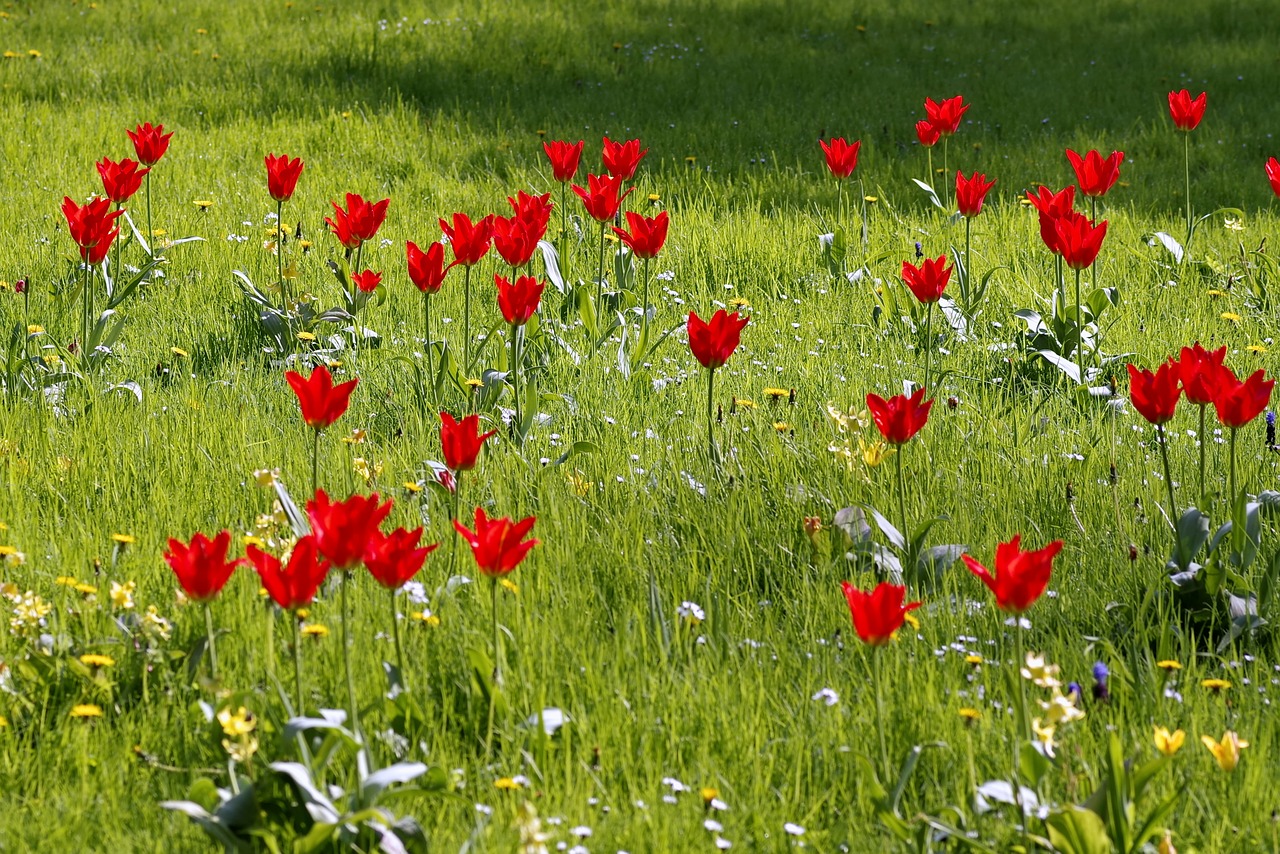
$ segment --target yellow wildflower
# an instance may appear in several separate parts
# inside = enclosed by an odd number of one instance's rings
[[[1025,665],[1020,671],[1022,677],[1031,681],[1039,687],[1048,688],[1060,687],[1061,682],[1056,678],[1059,671],[1059,666],[1047,664],[1043,655],[1038,656],[1033,653],[1026,653]]]
[[[78,583],[77,579],[72,576],[58,576],[55,580],[55,584],[59,586],[71,587],[75,587]]]
[[[256,727],[256,720],[253,715],[242,706],[233,713],[229,708],[221,710],[217,714],[218,721],[226,735],[238,737],[253,732]]]
[[[1264,345],[1255,344],[1253,345],[1248,345],[1246,348],[1248,352],[1259,355],[1267,353],[1267,349]]]
[[[27,327],[27,331],[28,335],[37,335],[45,332],[44,327],[38,324],[29,324]]]
[[[99,654],[84,654],[79,657],[80,662],[85,665],[91,667],[110,667],[115,665],[115,660],[110,656]]]
[[[128,545],[136,543],[136,539],[133,535],[118,533],[113,533],[111,536],[111,540],[116,543],[123,545]]]
[[[1234,731],[1225,731],[1220,743],[1209,736],[1202,736],[1201,741],[1210,750],[1221,769],[1228,773],[1234,771],[1238,764],[1241,750],[1248,747],[1249,743],[1241,740]]]
[[[1224,690],[1230,689],[1233,685],[1230,681],[1218,678],[1210,678],[1201,681],[1201,686],[1216,694]]]
[[[1225,292],[1219,289],[1210,289],[1205,293],[1212,298],[1217,298],[1225,296]]]
[[[319,639],[323,638],[328,636],[329,632],[328,628],[323,624],[309,624],[304,626],[300,629],[302,635]]]
[[[410,619],[421,622],[426,625],[432,627],[436,627],[440,625],[440,619],[429,611],[421,611],[410,613]]]
[[[1059,687],[1055,686],[1049,701],[1037,701],[1038,705],[1045,711],[1044,722],[1055,726],[1061,723],[1067,723],[1084,718],[1086,714],[1076,707],[1073,698],[1077,695],[1063,695]]]
[[[296,339],[303,341],[316,341],[316,335],[307,331],[300,331],[296,333]]]
[[[776,432],[781,433],[787,433],[791,431],[792,427],[788,422],[778,421],[772,425]]]
[[[1235,324],[1239,324],[1243,318],[1238,314],[1231,312],[1224,312],[1220,314],[1220,318],[1224,320]]]
[[[351,445],[364,443],[367,438],[367,431],[363,428],[354,428],[349,436],[344,436],[342,440],[345,444]]]
[[[1162,670],[1170,671],[1181,670],[1182,666],[1177,660],[1161,660],[1155,665]]]
[[[98,591],[96,587],[92,585],[84,583],[76,583],[73,588],[78,592],[87,597],[95,596]]]
[[[586,497],[591,491],[595,483],[587,479],[583,472],[576,469],[568,474],[566,478],[574,492],[579,497]]]
[[[920,627],[920,621],[915,615],[909,612],[903,614],[904,622],[913,628],[918,630]]]
[[[1172,756],[1180,750],[1185,740],[1185,732],[1179,728],[1171,733],[1167,728],[1156,725],[1154,729],[1154,742],[1158,751],[1166,756]]]
[[[192,202],[196,207],[202,211],[207,211],[207,209],[213,205],[213,201],[209,200],[196,200]]]
[[[969,707],[963,707],[958,710],[959,715],[967,726],[971,726],[981,719],[981,713],[978,709]]]
[[[982,664],[984,660],[982,656],[978,654],[972,654],[972,653],[965,656],[965,662],[975,667]]]
[[[776,403],[783,398],[789,396],[789,390],[780,388],[771,387],[763,389],[763,394],[771,399],[771,401]]]
[[[719,799],[719,793],[717,789],[710,787],[704,787],[700,789],[700,795],[705,804],[709,805],[714,800]]]
[[[514,595],[518,595],[519,591],[518,585],[506,578],[502,578],[499,583],[506,590]]]
[[[1041,719],[1034,719],[1032,723],[1033,732],[1036,740],[1040,742],[1044,750],[1045,755],[1051,759],[1054,755],[1055,742],[1054,738],[1056,727],[1052,725],[1042,725]]]
[[[740,297],[735,297],[727,301],[731,308],[739,310],[752,307],[750,303],[747,299]]]
[[[825,407],[825,413],[842,434],[853,429],[861,429],[867,424],[868,414],[866,410],[859,412],[855,409],[851,409],[846,412],[839,409],[832,402],[828,402]]]
[[[464,382],[465,386],[472,390],[475,390],[483,387],[483,380],[476,378],[467,378]]]
[[[77,704],[71,709],[70,716],[74,718],[92,718],[103,717],[104,713],[100,706],[93,704]]]
[[[859,453],[864,463],[869,467],[876,468],[896,452],[896,448],[889,446],[884,441],[875,441],[869,445],[859,436]]]
[[[731,410],[738,407],[749,410],[753,410],[757,408],[756,404],[753,400],[734,397],[731,397]]]
[[[112,582],[110,590],[110,597],[113,607],[119,609],[130,610],[134,608],[135,604],[133,596],[136,589],[136,583],[133,581],[128,581],[123,584],[116,582]]]

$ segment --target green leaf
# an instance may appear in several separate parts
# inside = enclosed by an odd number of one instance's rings
[[[1052,761],[1040,751],[1030,742],[1022,742],[1019,751],[1019,770],[1021,779],[1034,788],[1039,786],[1044,777],[1053,767]]]
[[[1105,825],[1096,813],[1078,806],[1071,806],[1051,814],[1046,820],[1050,840],[1055,850],[1067,854],[1110,854],[1114,849]]]

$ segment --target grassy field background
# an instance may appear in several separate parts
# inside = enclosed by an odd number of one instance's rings
[[[721,445],[733,449],[732,482],[716,480],[704,455],[702,375],[677,334],[633,380],[623,382],[604,357],[581,367],[549,355],[538,386],[567,396],[522,448],[499,442],[466,485],[467,497],[502,515],[537,515],[538,548],[504,595],[512,722],[552,705],[573,717],[550,745],[511,724],[491,765],[479,750],[467,650],[488,640],[488,608],[480,584],[432,597],[439,627],[406,621],[408,649],[427,720],[413,724],[408,755],[453,773],[466,785],[396,805],[419,819],[440,849],[512,850],[517,807],[527,797],[570,846],[573,826],[592,827],[591,850],[702,850],[720,836],[738,847],[780,851],[797,841],[782,828],[796,822],[815,850],[884,851],[858,755],[877,753],[868,658],[854,639],[838,585],[851,568],[810,547],[800,522],[858,502],[894,508],[892,466],[847,468],[832,455],[823,403],[860,409],[865,392],[894,393],[923,373],[913,339],[874,322],[872,287],[837,282],[819,255],[836,195],[815,140],[839,134],[864,141],[857,177],[868,202],[873,275],[891,281],[918,241],[932,257],[963,241],[963,228],[934,212],[911,179],[927,172],[912,129],[924,98],[963,94],[972,105],[948,163],[999,179],[973,234],[978,264],[1001,268],[969,341],[948,341],[933,420],[906,453],[911,518],[945,515],[930,540],[967,544],[982,559],[1019,530],[1032,545],[1065,538],[1051,597],[1036,606],[1027,640],[1083,684],[1095,660],[1111,666],[1113,699],[1066,732],[1044,796],[1064,803],[1092,792],[1111,730],[1133,755],[1151,755],[1151,725],[1183,726],[1191,741],[1232,727],[1252,744],[1234,775],[1223,775],[1198,743],[1189,743],[1160,791],[1188,786],[1170,825],[1180,850],[1254,851],[1274,848],[1276,642],[1266,632],[1221,653],[1184,629],[1160,592],[1172,539],[1155,504],[1166,494],[1149,429],[1136,415],[1078,406],[1061,388],[1012,384],[999,345],[1015,340],[1014,309],[1042,304],[1054,286],[1033,213],[1017,201],[1029,186],[1070,181],[1063,148],[1125,151],[1122,182],[1105,201],[1111,229],[1097,275],[1124,296],[1108,318],[1102,348],[1150,366],[1193,340],[1227,347],[1237,372],[1274,367],[1275,314],[1240,287],[1242,249],[1278,238],[1263,161],[1276,154],[1273,83],[1280,56],[1268,2],[826,3],[807,2],[133,3],[107,1],[0,5],[0,153],[0,281],[27,280],[31,299],[0,292],[2,327],[39,322],[63,348],[78,333],[71,244],[57,206],[99,188],[93,161],[130,153],[125,127],[162,121],[176,136],[154,174],[155,227],[206,241],[172,248],[163,281],[129,304],[119,357],[60,410],[19,398],[0,409],[2,540],[26,555],[2,579],[58,603],[53,630],[121,660],[108,690],[67,670],[38,693],[34,712],[0,694],[0,844],[13,850],[185,851],[205,844],[196,828],[157,807],[225,760],[179,662],[152,675],[148,702],[106,603],[68,615],[56,577],[138,582],[137,601],[175,620],[174,651],[186,650],[204,631],[199,611],[174,605],[173,578],[161,559],[167,537],[228,528],[243,535],[272,504],[251,473],[277,466],[297,497],[308,480],[311,450],[280,367],[264,356],[231,271],[274,279],[262,155],[288,152],[308,164],[287,214],[316,245],[297,261],[302,285],[333,303],[336,287],[323,262],[338,253],[321,220],[345,191],[393,200],[380,244],[365,260],[386,274],[390,299],[366,318],[388,340],[364,360],[352,410],[326,440],[320,481],[334,491],[376,489],[397,499],[393,520],[446,540],[422,578],[432,592],[448,577],[448,508],[408,489],[440,455],[436,419],[417,406],[410,372],[390,356],[419,357],[419,299],[404,271],[404,240],[437,240],[436,217],[499,210],[516,190],[554,191],[540,141],[584,138],[593,172],[602,134],[646,143],[636,197],[671,211],[672,237],[654,269],[672,274],[658,311],[664,327],[741,297],[751,304],[743,347],[718,378]],[[1004,844],[1009,826],[972,815],[967,755],[981,782],[1007,773],[1008,631],[979,584],[959,567],[926,600],[921,626],[887,651],[889,737],[894,756],[931,741],[904,796],[910,813],[960,805],[983,837]],[[216,605],[224,680],[270,726],[283,716],[264,675],[263,621],[256,580],[242,570]],[[1183,143],[1167,120],[1167,91],[1209,91],[1209,113],[1191,140],[1195,208],[1242,208],[1243,232],[1207,220],[1193,244],[1198,266],[1175,267],[1144,235],[1183,229]],[[371,586],[356,592],[360,696],[379,697],[391,651],[385,597]],[[333,633],[307,647],[312,708],[343,703],[335,595],[312,611]],[[1254,491],[1276,485],[1260,424],[1241,436],[1242,478]],[[1170,434],[1175,478],[1190,497],[1197,459],[1192,416],[1182,413]],[[698,788],[715,787],[729,808],[711,833]],[[579,279],[594,271],[593,227],[568,268]],[[445,285],[445,335],[457,337],[460,289]],[[67,718],[77,702],[101,703],[107,717],[89,724]],[[351,453],[383,466],[371,485],[352,472]],[[545,464],[581,440],[599,448],[558,467]],[[16,662],[32,643],[6,634],[0,659]],[[686,599],[703,607],[707,620],[692,627],[675,614]],[[497,791],[495,778],[529,776],[526,792]],[[796,404],[766,402],[768,386],[796,389]],[[337,437],[360,425],[370,440],[351,451]],[[1219,675],[1235,684],[1223,697],[1198,686]],[[695,789],[668,805],[666,776]],[[959,707],[979,706],[985,718],[965,729]],[[1225,444],[1209,449],[1215,477],[1225,471]],[[1163,658],[1183,663],[1172,678],[1154,666]],[[136,381],[142,401],[110,385]],[[378,706],[365,729],[387,726]]]

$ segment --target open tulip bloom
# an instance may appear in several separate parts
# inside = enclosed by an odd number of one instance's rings
[[[837,180],[836,228],[832,230],[837,231],[846,218],[843,185],[856,169],[860,147],[860,139],[850,143],[841,137],[828,141],[818,140],[824,154],[828,170]]]
[[[399,590],[421,570],[429,554],[438,548],[439,543],[418,547],[424,529],[420,527],[412,531],[400,528],[387,535],[375,530],[366,547],[364,562],[371,575],[377,583],[389,591],[389,597],[400,684],[404,690],[409,690],[408,673],[405,662],[396,597]]]
[[[431,330],[431,298],[440,291],[450,267],[444,263],[444,244],[438,241],[431,243],[425,252],[412,241],[407,241],[406,246],[406,260],[410,279],[423,296],[423,313],[424,347],[427,365],[427,379],[434,390],[436,386],[436,377],[433,364],[434,358]]]
[[[643,259],[644,263],[641,307],[641,343],[647,342],[648,311],[649,306],[648,295],[650,280],[650,261],[657,256],[664,246],[669,226],[669,214],[664,210],[655,217],[650,218],[628,210],[626,214],[628,229],[624,230],[614,226],[613,230],[621,242],[629,248],[635,257]]]
[[[1275,157],[1270,157],[1265,166],[1265,173],[1274,194],[1280,198],[1280,161]]]
[[[295,683],[295,711],[302,715],[304,699],[301,653],[300,621],[296,613],[298,609],[310,606],[330,567],[329,561],[320,557],[314,536],[308,535],[297,540],[286,563],[251,544],[246,549],[247,561],[253,565],[270,597],[282,609],[292,613]],[[268,662],[272,660],[273,615],[268,614]]]
[[[1208,351],[1197,341],[1192,347],[1182,347],[1178,364],[1180,385],[1188,401],[1199,408],[1199,489],[1201,500],[1205,499],[1206,435],[1206,408],[1214,402],[1217,395],[1221,376],[1220,371],[1226,358],[1226,345],[1214,351]]]
[[[126,132],[134,146],[137,159],[148,169],[144,179],[145,189],[148,242],[154,238],[151,213],[150,175],[151,169],[167,152],[173,132],[165,134],[163,124],[153,126],[148,121],[137,126],[134,130]]]
[[[1075,275],[1075,320],[1077,327],[1075,347],[1078,372],[1078,382],[1082,385],[1087,385],[1087,379],[1084,366],[1084,321],[1081,305],[1081,271],[1095,263],[1107,231],[1108,221],[1095,225],[1081,213],[1069,212],[1056,220],[1056,230],[1058,247],[1067,266],[1073,270]]]
[[[278,282],[278,287],[287,307],[289,303],[285,280],[283,276],[283,204],[291,198],[295,191],[298,180],[304,168],[304,162],[299,158],[290,159],[287,155],[266,154],[264,161],[267,177],[269,195],[277,202],[277,217],[276,221],[277,235],[276,247]]]
[[[91,270],[106,261],[113,241],[120,235],[116,221],[124,212],[120,209],[111,212],[111,200],[102,196],[82,206],[77,205],[70,197],[64,197],[61,209],[67,222],[69,234],[77,246],[82,260],[83,279],[81,313],[81,337],[82,347],[86,345],[94,311],[94,292],[91,279]]]
[[[318,454],[320,433],[344,414],[349,406],[350,397],[358,382],[357,378],[335,386],[329,369],[321,364],[306,378],[294,371],[287,371],[284,376],[298,399],[304,424],[314,430],[312,449],[312,489],[318,488]]]
[[[1230,449],[1229,498],[1234,507],[1237,498],[1236,461],[1236,442],[1239,429],[1247,425],[1265,410],[1270,402],[1276,380],[1266,380],[1264,370],[1257,370],[1244,381],[1240,381],[1232,370],[1224,365],[1217,370],[1217,384],[1213,402],[1221,423],[1230,429],[1229,445]]]
[[[469,215],[457,211],[452,217],[452,222],[440,219],[439,224],[454,254],[454,265],[461,265],[464,269],[464,340],[463,359],[464,371],[469,371],[472,366],[470,324],[470,287],[471,269],[488,253],[493,235],[493,216],[489,215],[473,223]]]
[[[934,306],[941,298],[950,280],[952,269],[946,265],[946,257],[942,256],[936,259],[925,259],[919,268],[907,261],[903,261],[901,274],[904,282],[918,301],[926,305],[925,359],[925,370],[924,387],[930,387],[931,359],[934,343],[932,331],[932,317]]]
[[[956,96],[938,103],[929,98],[925,99],[926,120],[942,139],[944,152],[943,175],[949,175],[948,156],[948,148],[949,138],[957,132],[963,116],[970,105],[964,104],[962,96]],[[933,174],[929,175],[929,184],[933,184]],[[930,148],[930,170],[932,173],[931,146]],[[919,136],[919,124],[916,130]]]
[[[512,385],[514,395],[515,425],[514,433],[518,441],[522,440],[524,432],[520,383],[521,362],[523,358],[522,346],[525,326],[532,318],[537,310],[546,285],[532,276],[520,276],[514,284],[504,277],[495,274],[498,303],[504,318],[511,327]]]
[[[1166,436],[1164,424],[1173,418],[1178,400],[1181,394],[1179,363],[1170,358],[1159,367],[1155,373],[1139,368],[1132,364],[1127,365],[1130,378],[1130,395],[1133,406],[1146,420],[1155,425],[1162,458],[1169,499],[1169,509],[1170,519],[1177,519],[1178,515],[1168,457]]]
[[[217,662],[213,621],[209,604],[221,591],[243,559],[228,560],[227,555],[231,539],[229,531],[224,530],[211,539],[199,532],[194,535],[188,545],[170,537],[164,558],[173,571],[186,595],[204,605],[211,677],[217,681]]]
[[[1071,184],[1056,194],[1042,184],[1034,194],[1028,192],[1027,199],[1038,212],[1040,235],[1043,243],[1056,257],[1056,272],[1059,306],[1065,306],[1066,298],[1064,264],[1063,257],[1057,234],[1057,220],[1074,212],[1074,203],[1075,187]]]
[[[603,293],[605,245],[606,230],[617,214],[623,200],[633,191],[634,187],[621,191],[625,180],[615,175],[600,176],[588,174],[588,190],[576,185],[572,185],[573,191],[580,197],[589,216],[600,224],[600,240],[599,263],[596,294],[596,304],[598,309]]]
[[[886,442],[896,447],[898,451],[894,456],[895,460],[900,522],[903,526],[902,535],[909,539],[910,533],[905,506],[905,488],[902,459],[902,446],[911,440],[926,423],[934,400],[923,400],[926,393],[925,387],[919,387],[911,396],[897,395],[886,400],[873,393],[867,394],[865,402],[878,429]]]
[[[1194,229],[1191,199],[1189,159],[1190,132],[1196,128],[1202,119],[1206,108],[1207,94],[1203,92],[1193,99],[1187,89],[1176,92],[1169,92],[1168,97],[1169,112],[1177,131],[1183,132],[1184,140],[1184,172],[1186,195],[1186,210],[1187,244],[1191,241]]]
[[[749,317],[739,317],[738,312],[728,313],[722,309],[714,314],[709,322],[704,321],[692,310],[687,320],[687,332],[691,351],[700,364],[708,370],[707,422],[709,450],[712,460],[718,464],[718,456],[713,432],[714,394],[714,377],[716,369],[723,366],[739,345],[741,332],[749,322]]]

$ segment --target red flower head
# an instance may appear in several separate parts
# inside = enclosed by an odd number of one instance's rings
[[[902,278],[910,290],[921,303],[933,303],[940,299],[949,281],[952,271],[946,264],[945,255],[935,259],[925,258],[920,268],[905,260],[902,265]]]
[[[531,195],[522,191],[518,191],[517,195],[507,199],[515,217],[524,222],[535,244],[545,236],[553,207],[549,193],[538,195]]]
[[[1056,194],[1044,186],[1040,186],[1036,195],[1028,193],[1027,198],[1039,213],[1040,234],[1043,241],[1053,254],[1061,254],[1057,235],[1056,220],[1074,211],[1075,186],[1068,186]]]
[[[848,178],[856,168],[860,145],[860,139],[850,144],[843,138],[834,138],[829,143],[819,139],[820,144],[825,156],[828,169],[837,179],[842,180]]]
[[[366,547],[364,561],[374,579],[383,587],[394,590],[401,587],[422,569],[428,555],[439,547],[439,543],[419,548],[418,543],[424,531],[420,526],[412,532],[400,527],[387,536],[375,530]]]
[[[555,180],[563,183],[571,180],[576,176],[584,146],[584,141],[580,141],[575,144],[564,141],[555,141],[543,143],[544,150],[551,164]]]
[[[1067,265],[1074,270],[1081,270],[1090,266],[1096,259],[1106,234],[1108,222],[1104,220],[1096,226],[1081,214],[1073,212],[1056,219],[1056,228],[1058,247]]]
[[[1067,148],[1066,155],[1075,172],[1078,184],[1083,195],[1093,197],[1103,197],[1119,179],[1119,168],[1124,159],[1124,152],[1114,151],[1104,159],[1097,150],[1089,150],[1083,158],[1073,150]]]
[[[577,185],[571,185],[573,190],[582,200],[589,216],[601,223],[609,222],[614,219],[623,199],[632,192],[634,187],[620,194],[623,179],[615,176],[598,176],[588,174],[589,191]]]
[[[425,294],[434,294],[439,292],[445,278],[448,268],[444,263],[444,245],[439,242],[433,242],[424,253],[414,242],[410,241],[406,243],[407,262],[410,279],[417,288]]]
[[[917,122],[915,126],[917,137],[921,145],[925,147],[932,147],[937,144],[941,137],[941,133],[937,127],[929,120],[925,119]]]
[[[1195,129],[1202,119],[1205,111],[1207,97],[1204,91],[1193,100],[1188,90],[1184,89],[1178,92],[1170,92],[1168,96],[1169,110],[1176,129],[1188,132]]]
[[[141,186],[143,177],[150,171],[147,167],[139,170],[140,163],[127,158],[117,163],[105,157],[96,167],[102,179],[106,196],[117,204],[123,204],[136,193]]]
[[[629,229],[625,231],[616,227],[612,229],[618,237],[633,253],[637,258],[650,259],[656,257],[664,245],[669,225],[669,217],[667,212],[663,211],[653,218],[645,217],[629,210],[626,215]]]
[[[1272,157],[1266,162],[1265,171],[1273,192],[1280,197],[1280,161],[1276,157]]]
[[[454,253],[455,263],[468,267],[475,265],[488,253],[493,234],[493,217],[489,215],[473,223],[469,215],[457,211],[452,217],[452,224],[443,219],[439,219],[439,225],[447,238]]]
[[[294,194],[298,180],[304,168],[303,161],[299,158],[290,159],[287,155],[277,156],[269,153],[265,158],[269,195],[278,202],[288,201]]]
[[[500,309],[507,323],[520,326],[526,324],[537,310],[545,285],[532,276],[520,276],[513,285],[507,278],[495,274],[495,283],[497,287],[497,298]]]
[[[639,163],[647,153],[648,149],[640,150],[640,140],[636,139],[620,143],[612,141],[604,136],[602,161],[605,169],[610,175],[623,181],[630,181],[634,176]]]
[[[1213,403],[1218,394],[1220,383],[1220,372],[1223,367],[1227,348],[1224,346],[1214,351],[1206,351],[1200,343],[1196,342],[1192,347],[1182,347],[1178,364],[1182,388],[1189,402],[1195,405],[1203,406]]]
[[[347,193],[345,199],[348,207],[344,210],[336,203],[331,203],[334,209],[336,218],[326,218],[326,222],[342,245],[351,248],[358,248],[363,242],[373,239],[385,219],[390,199],[385,199],[371,204],[357,194]]]
[[[925,388],[919,388],[909,398],[904,395],[897,395],[886,400],[874,394],[867,394],[866,403],[879,430],[888,443],[896,445],[906,444],[926,423],[934,400],[924,400]]]
[[[362,272],[354,272],[349,275],[351,279],[360,292],[369,293],[374,292],[382,281],[382,274],[371,270],[366,270]]]
[[[153,126],[148,122],[138,125],[134,131],[126,131],[134,146],[137,158],[144,165],[150,167],[160,160],[166,153],[173,133],[165,134],[163,125]]]
[[[1229,428],[1237,429],[1246,425],[1264,411],[1269,404],[1275,380],[1265,380],[1265,371],[1258,370],[1242,383],[1229,368],[1224,366],[1219,369],[1219,388],[1213,402],[1221,423]]]
[[[231,538],[230,533],[224,530],[211,540],[202,533],[195,533],[189,545],[175,539],[169,539],[165,559],[172,569],[185,593],[193,599],[203,602],[213,599],[225,585],[242,559],[227,561],[227,553]]]
[[[352,392],[358,383],[358,378],[335,386],[328,368],[322,365],[314,369],[308,379],[293,371],[287,371],[284,376],[298,398],[304,422],[308,426],[320,431],[331,425],[346,412]]]
[[[963,115],[970,105],[964,104],[962,96],[956,96],[936,104],[931,98],[926,98],[924,104],[928,120],[938,131],[941,136],[950,136],[957,132]]]
[[[845,580],[841,585],[849,607],[853,623],[859,638],[868,645],[879,646],[887,644],[904,623],[906,613],[921,606],[921,602],[917,601],[904,604],[906,587],[883,582],[870,592],[864,592]]]
[[[479,453],[485,441],[498,432],[494,430],[479,434],[479,414],[466,415],[460,422],[447,412],[440,412],[441,424],[440,438],[446,466],[455,473],[475,469]]]
[[[489,519],[482,508],[475,508],[475,530],[471,531],[458,521],[454,521],[455,527],[471,547],[479,570],[484,575],[495,578],[509,573],[515,569],[533,547],[540,544],[538,540],[521,541],[535,524],[535,517],[529,517],[517,523],[508,517]]]
[[[363,560],[367,547],[392,509],[391,500],[380,506],[377,493],[370,496],[353,495],[341,502],[333,503],[323,490],[318,490],[313,500],[307,502],[306,508],[319,552],[331,561],[334,567],[341,570],[351,570]]]
[[[258,572],[263,586],[279,607],[285,610],[293,610],[309,606],[330,568],[329,561],[320,558],[314,536],[308,535],[296,541],[286,566],[279,559],[262,551],[254,545],[249,545],[246,549],[248,560]]]
[[[493,246],[505,262],[512,267],[521,267],[530,262],[537,247],[538,239],[531,232],[529,223],[516,216],[508,218],[494,215],[492,219]]]
[[[81,258],[91,265],[101,264],[106,257],[112,242],[119,233],[118,229],[113,228],[115,220],[122,215],[122,211],[110,211],[111,201],[106,198],[98,198],[81,207],[68,197],[64,197],[62,211],[68,223],[69,232],[74,242],[79,246]]]
[[[1011,541],[997,545],[995,557],[996,570],[994,576],[981,564],[966,554],[961,556],[967,566],[995,595],[997,605],[1001,610],[1016,615],[1025,612],[1044,592],[1050,579],[1053,559],[1063,547],[1063,542],[1057,539],[1040,550],[1024,552],[1020,550],[1020,535],[1016,535]]]
[[[1127,365],[1130,378],[1130,396],[1135,409],[1147,420],[1153,424],[1164,424],[1173,418],[1181,391],[1179,384],[1179,362],[1169,359],[1159,367],[1155,373],[1141,369],[1132,364]]]
[[[994,185],[995,180],[987,182],[985,174],[975,172],[971,178],[965,179],[961,171],[957,171],[956,180],[956,200],[959,211],[962,215],[968,218],[976,217],[981,211],[983,203],[987,194]]]
[[[687,332],[691,351],[700,364],[709,369],[714,370],[724,365],[739,345],[741,332],[750,320],[746,317],[739,317],[738,312],[728,313],[722,309],[714,313],[709,323],[704,321],[694,312],[690,312],[687,323]]]

